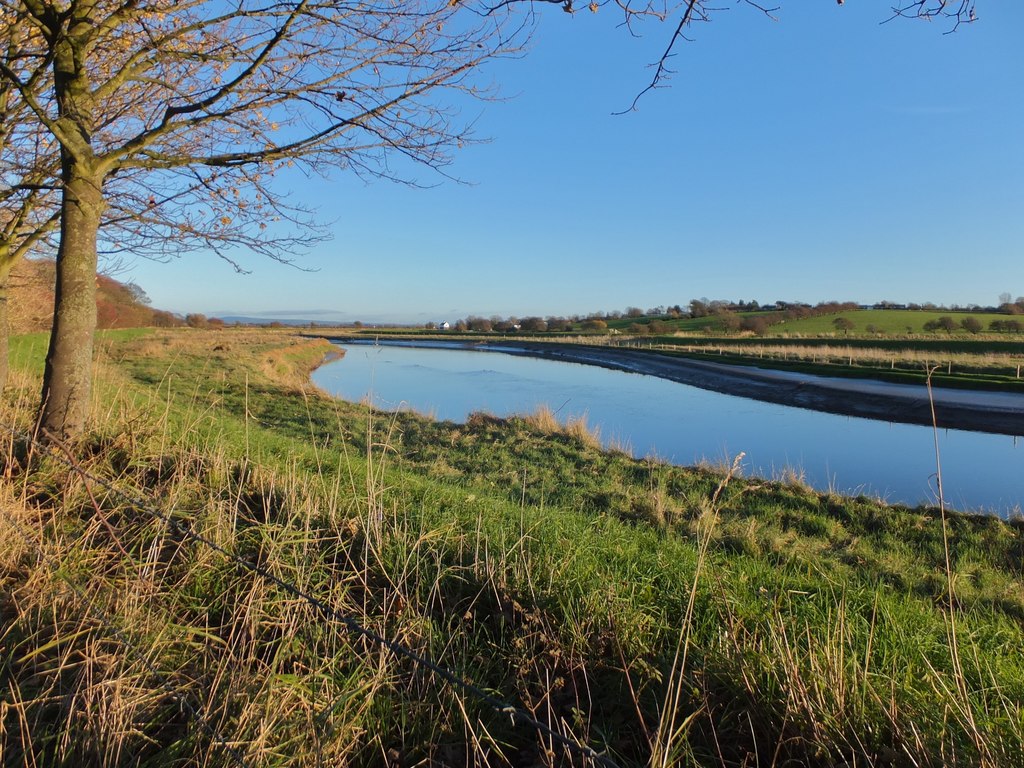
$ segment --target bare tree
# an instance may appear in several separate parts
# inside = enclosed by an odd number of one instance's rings
[[[0,216],[0,390],[6,381],[8,358],[7,294],[9,274],[21,257],[56,254],[61,211],[62,159],[58,141],[34,110],[52,98],[53,83],[46,65],[38,66],[39,49],[46,43],[16,3],[0,3]],[[226,248],[232,246],[284,259],[295,247],[317,241],[324,233],[304,211],[278,203],[272,217],[264,209],[235,215],[234,227],[201,214],[200,203],[209,203],[210,185],[197,175],[171,177],[136,167],[110,176],[103,189],[107,203],[103,209],[97,249],[103,273],[110,274],[121,268],[126,254],[163,260],[197,248],[215,251],[240,269],[227,255]],[[291,232],[278,231],[272,238],[263,231],[268,220],[282,218],[302,226]],[[257,187],[261,187],[261,178],[250,180]]]
[[[302,228],[276,240],[265,235],[276,220],[310,223],[304,213],[287,207],[272,185],[274,173],[291,163],[313,174],[337,167],[368,176],[396,178],[395,157],[443,170],[452,149],[470,138],[454,112],[434,98],[442,90],[481,95],[468,76],[481,64],[514,48],[525,27],[509,25],[505,14],[479,15],[449,0],[412,0],[388,4],[323,0],[241,0],[228,4],[215,0],[0,0],[4,29],[26,30],[17,59],[0,62],[0,83],[32,117],[18,122],[59,150],[59,236],[54,324],[45,372],[39,425],[52,434],[71,437],[83,429],[89,399],[95,307],[95,279],[104,220],[121,224],[121,235],[106,241],[110,251],[173,248],[182,237],[231,258],[225,244],[245,243],[271,258],[286,259],[308,236]]]

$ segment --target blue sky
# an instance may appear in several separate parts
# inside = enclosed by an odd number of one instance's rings
[[[570,314],[688,302],[693,297],[771,300],[931,301],[949,304],[994,304],[1001,292],[1024,296],[1024,45],[1024,3],[978,0],[978,22],[946,36],[947,23],[900,20],[885,25],[887,2],[787,1],[773,22],[743,3],[728,7],[690,32],[695,41],[678,46],[671,87],[646,94],[636,112],[615,116],[647,82],[672,29],[666,24],[647,23],[639,40],[624,33],[610,9],[566,15],[557,7],[544,8],[530,50],[523,58],[495,63],[484,75],[501,87],[504,101],[466,106],[463,113],[490,142],[461,150],[449,171],[468,183],[460,185],[412,168],[427,190],[380,181],[369,184],[340,173],[328,179],[281,178],[290,201],[315,206],[334,237],[299,260],[305,271],[234,253],[251,272],[241,276],[215,257],[192,254],[165,265],[139,261],[123,278],[140,283],[158,307],[183,312],[416,322],[480,315]]]

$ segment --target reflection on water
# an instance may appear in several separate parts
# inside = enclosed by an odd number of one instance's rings
[[[599,428],[602,440],[640,457],[654,456],[681,466],[703,461],[726,465],[736,453],[745,452],[744,474],[777,477],[791,469],[816,488],[866,494],[908,504],[935,503],[935,454],[931,428],[827,414],[711,392],[653,377],[570,363],[443,347],[426,349],[392,346],[344,345],[346,356],[317,370],[312,377],[317,386],[356,403],[369,396],[377,407],[390,410],[406,408],[441,419],[462,421],[475,410],[502,416],[531,412],[546,404],[562,420],[585,415],[589,424]],[[955,508],[1010,513],[1024,505],[1024,448],[1012,437],[944,429],[939,436],[946,499]]]

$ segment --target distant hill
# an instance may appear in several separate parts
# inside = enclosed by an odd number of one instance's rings
[[[9,309],[10,332],[14,334],[48,330],[51,325],[54,301],[55,265],[51,260],[22,260],[14,269],[10,277]],[[97,312],[98,328],[105,329],[133,327],[182,325],[182,319],[171,313],[150,307],[144,291],[136,285],[122,283],[108,276],[98,275],[97,280]]]

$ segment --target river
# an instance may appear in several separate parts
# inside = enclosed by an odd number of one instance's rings
[[[743,474],[773,478],[796,474],[815,488],[853,495],[861,493],[895,503],[936,503],[936,469],[934,435],[932,428],[823,413],[713,392],[659,378],[585,365],[449,347],[422,348],[403,345],[340,344],[346,356],[313,372],[313,382],[323,389],[351,402],[370,400],[378,409],[408,409],[440,419],[462,422],[471,412],[484,411],[499,416],[530,412],[548,405],[561,420],[583,416],[600,431],[601,440],[640,457],[653,456],[682,466],[704,461],[726,466],[737,453],[744,452]],[[945,500],[952,508],[1009,516],[1024,508],[1024,446],[1018,437],[948,429],[938,432]]]

